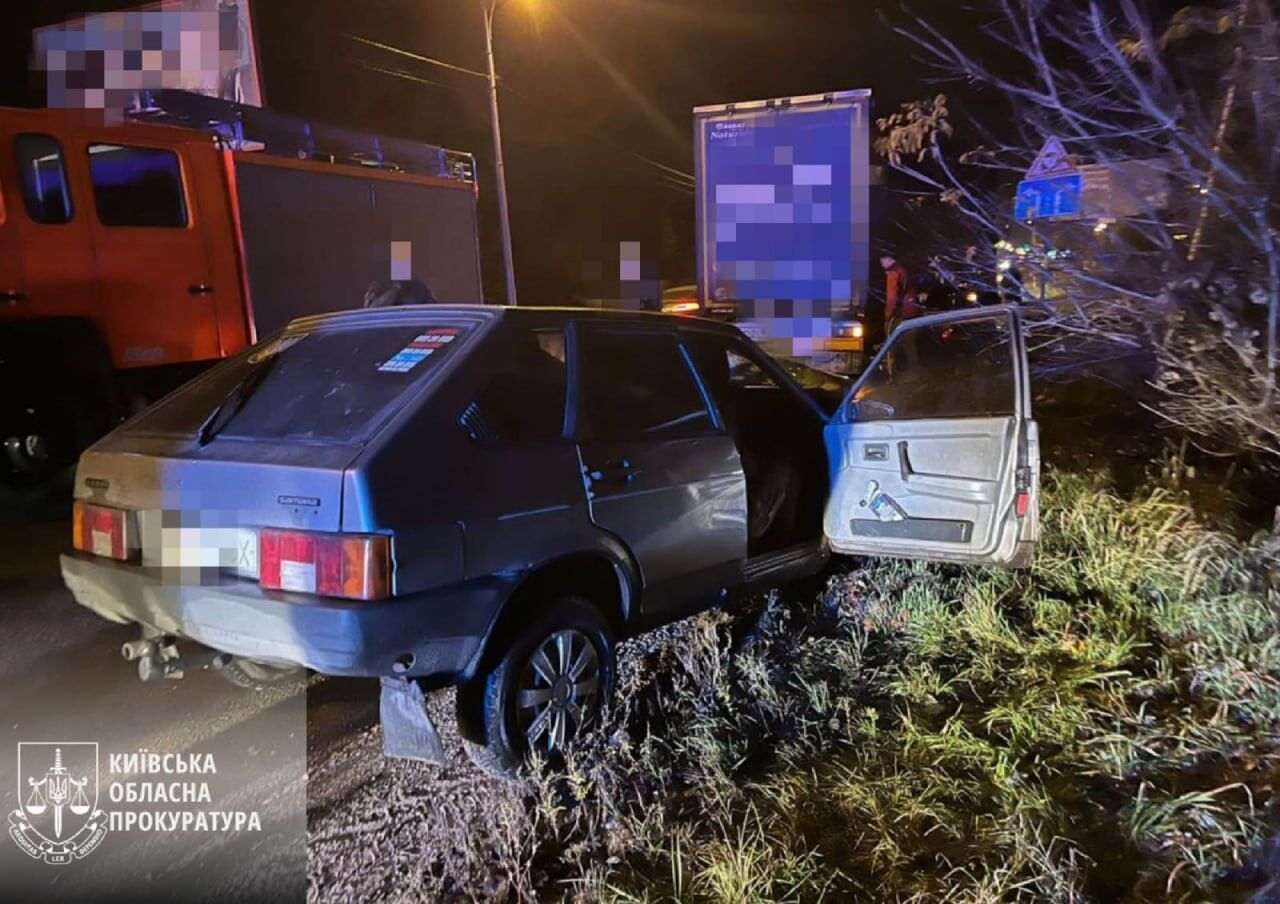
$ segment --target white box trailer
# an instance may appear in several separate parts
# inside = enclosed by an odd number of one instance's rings
[[[862,351],[861,329],[854,319],[865,303],[870,269],[870,140],[872,101],[870,89],[837,92],[694,108],[699,297],[707,309],[722,311],[730,307],[738,324],[775,354],[808,359],[846,369]]]

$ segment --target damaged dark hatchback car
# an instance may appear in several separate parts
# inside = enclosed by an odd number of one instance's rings
[[[241,683],[256,684],[300,666],[325,674],[381,678],[384,739],[389,754],[439,760],[440,742],[423,705],[423,690],[457,683],[459,729],[479,763],[510,770],[532,749],[555,753],[596,718],[613,685],[617,641],[724,599],[817,572],[831,551],[1004,565],[1025,563],[1037,535],[1038,434],[1031,416],[1025,349],[1016,310],[1001,307],[925,318],[901,326],[832,416],[733,326],[685,318],[563,309],[429,306],[362,311],[308,318],[212,370],[117,429],[82,456],[77,473],[73,552],[62,558],[63,576],[78,601],[109,620],[141,625],[142,637],[124,648],[146,678],[208,665]]]

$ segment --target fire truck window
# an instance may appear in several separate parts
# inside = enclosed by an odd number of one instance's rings
[[[61,146],[55,138],[47,135],[30,133],[18,135],[14,141],[26,211],[31,220],[39,224],[58,225],[70,222],[73,215],[73,206]]]
[[[183,187],[180,162],[176,153],[160,149],[98,144],[89,146],[90,173],[99,220],[106,227],[127,227],[180,228],[187,224],[187,207]]]

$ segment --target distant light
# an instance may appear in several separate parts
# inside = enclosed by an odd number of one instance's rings
[[[1104,221],[1100,221],[1095,225],[1094,229],[1094,233],[1099,234],[1105,232],[1108,228],[1108,224]]]
[[[698,301],[688,300],[663,305],[663,309],[664,313],[687,313],[699,310],[700,306]]]
[[[1202,187],[1198,192],[1202,195],[1208,195],[1210,190],[1206,187]]]
[[[1011,261],[1004,259],[1005,260],[1000,260],[997,266],[1000,271],[1008,271],[1011,267]]]
[[[1188,239],[1189,235],[1186,233],[1177,233],[1172,236],[1175,241],[1182,241]]]
[[[995,279],[996,285],[1001,285],[1004,280],[1004,274],[997,274]]]
[[[979,298],[978,293],[971,291],[966,295],[966,301],[970,303],[976,303]]]
[[[852,333],[853,338],[863,338],[865,330],[862,323],[857,323],[853,326]]]

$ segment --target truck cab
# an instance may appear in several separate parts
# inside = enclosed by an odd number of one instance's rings
[[[309,123],[230,105],[182,113],[181,99],[170,111],[113,119],[100,111],[0,109],[0,377],[10,389],[0,404],[0,491],[46,490],[53,476],[65,473],[81,450],[127,415],[300,315],[358,307],[368,286],[389,276],[425,282],[440,301],[471,303],[481,300],[474,168],[468,155],[404,142],[405,165],[382,155],[394,142],[366,138],[377,154],[338,146],[366,140],[343,131],[325,147],[315,136],[328,134]],[[247,133],[244,122],[251,114],[262,135]],[[220,117],[232,125],[224,130],[208,126]]]
[[[30,386],[35,393],[8,393],[0,438],[8,470],[35,480],[71,462],[79,448],[128,411],[134,394],[148,395],[146,381],[116,380],[115,373],[216,360],[252,341],[245,314],[232,211],[227,201],[221,155],[211,135],[167,126],[137,124],[122,129],[84,110],[0,110],[0,347],[7,386]]]

